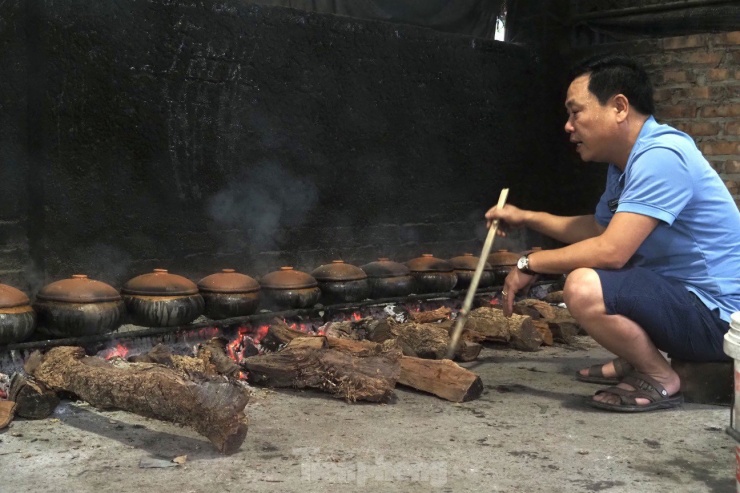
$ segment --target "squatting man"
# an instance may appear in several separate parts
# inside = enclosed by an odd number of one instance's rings
[[[502,236],[508,228],[527,227],[568,245],[562,248],[540,251],[521,257],[504,282],[504,313],[511,315],[515,295],[530,287],[538,274],[567,274],[563,295],[570,312],[597,342],[618,357],[612,361],[577,371],[577,380],[610,385],[587,400],[595,407],[612,411],[646,411],[679,406],[683,401],[680,378],[661,353],[687,361],[717,361],[727,359],[723,351],[723,337],[729,328],[730,314],[740,311],[740,212],[724,183],[705,159],[690,136],[655,119],[652,84],[644,68],[631,57],[608,54],[587,59],[575,68],[565,101],[568,117],[564,127],[583,162],[608,163],[606,186],[593,214],[567,217],[524,209],[508,204],[500,209],[493,207],[486,214],[487,221],[500,220]]]

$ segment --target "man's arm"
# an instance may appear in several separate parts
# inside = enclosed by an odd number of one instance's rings
[[[533,211],[520,209],[512,205],[507,205],[502,209],[492,208],[485,214],[489,224],[496,218],[504,222],[504,228],[500,229],[502,237],[506,235],[506,226],[515,228],[526,227],[564,243],[570,244],[598,236],[604,232],[605,228],[596,221],[594,215],[572,216],[558,216],[544,212]]]
[[[622,268],[631,258],[643,242],[658,224],[659,220],[652,217],[640,214],[625,212],[620,212],[615,214],[608,227],[600,234],[558,249],[539,251],[529,255],[530,269],[539,273],[566,273],[581,267],[612,269]]]

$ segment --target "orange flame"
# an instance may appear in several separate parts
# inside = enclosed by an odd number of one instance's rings
[[[352,321],[357,321],[361,320],[362,317],[361,317],[360,313],[356,312],[353,312],[351,316]]]
[[[107,361],[113,358],[118,357],[125,359],[129,352],[128,348],[120,343],[118,343],[114,348],[110,348],[107,353],[104,357]]]

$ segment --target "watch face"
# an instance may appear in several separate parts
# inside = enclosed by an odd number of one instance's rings
[[[520,270],[525,269],[528,267],[528,261],[527,257],[523,256],[521,257],[520,257],[517,263],[517,266]]]

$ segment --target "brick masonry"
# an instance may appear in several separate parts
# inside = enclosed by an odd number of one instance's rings
[[[635,51],[651,73],[655,87],[656,105],[656,118],[686,132],[693,137],[707,159],[723,180],[740,208],[740,31],[731,32],[698,34],[635,42]]]

